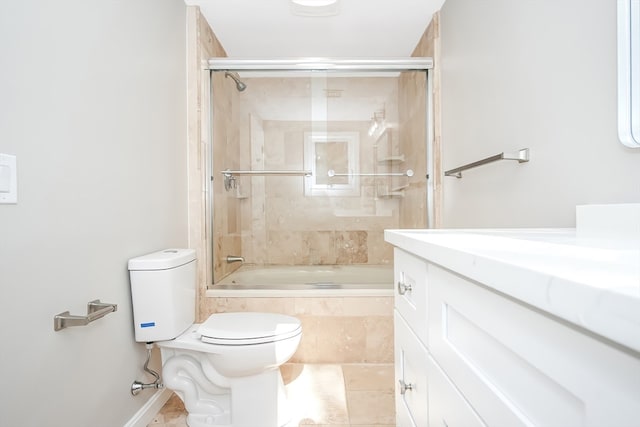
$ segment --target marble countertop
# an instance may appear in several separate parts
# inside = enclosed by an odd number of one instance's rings
[[[640,238],[624,238],[584,237],[572,229],[452,229],[448,230],[385,230],[385,240],[395,246],[480,283],[631,349],[640,352]]]

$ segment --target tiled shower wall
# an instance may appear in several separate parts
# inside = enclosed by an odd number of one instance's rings
[[[399,87],[399,110],[401,137],[401,149],[408,153],[414,158],[422,161],[416,167],[416,172],[401,202],[400,228],[441,228],[441,209],[443,200],[442,189],[441,142],[440,71],[440,47],[439,12],[436,12],[413,52],[412,56],[433,58],[434,66],[430,73],[432,86],[429,88],[423,74],[413,73],[403,73],[400,78]],[[427,160],[432,163],[433,169],[429,178],[433,199],[431,224],[427,220],[427,187],[425,179]],[[426,92],[431,89],[431,103],[432,123],[428,126],[427,117],[424,113],[428,100]],[[432,138],[432,159],[427,159],[426,144],[427,138]],[[425,94],[417,97],[416,94]]]
[[[304,177],[283,176],[247,180],[249,196],[243,206],[243,250],[248,262],[260,264],[380,264],[391,263],[393,250],[383,241],[383,229],[398,227],[398,200],[376,199],[374,195],[376,182],[374,178],[362,178],[360,184],[360,196],[305,196]],[[264,154],[264,170],[304,170],[303,149],[304,133],[312,130],[309,122],[263,121],[262,126],[265,142],[257,151]],[[362,171],[372,171],[374,160],[372,153],[373,139],[367,134],[368,122],[336,122],[329,124],[328,131],[357,131],[360,136],[360,167]]]
[[[209,225],[201,183],[206,161],[206,130],[200,131],[208,124],[209,110],[203,101],[202,72],[201,62],[205,59],[226,54],[195,6],[189,9],[191,26],[190,40],[197,40],[189,46],[192,66],[189,71],[190,113],[189,135],[190,141],[190,239],[202,262],[198,281],[205,286],[211,282],[211,262],[217,279],[225,276],[239,265],[222,262],[227,255],[240,255],[255,262],[297,264],[366,263],[391,263],[391,252],[382,239],[384,228],[418,228],[438,226],[439,196],[441,186],[439,169],[439,75],[438,71],[439,43],[437,14],[415,49],[414,56],[431,56],[435,58],[434,80],[434,131],[436,170],[432,177],[436,194],[435,205],[436,220],[434,224],[426,224],[426,164],[421,164],[425,156],[426,123],[422,113],[425,100],[415,96],[426,92],[426,81],[418,74],[402,73],[394,93],[388,99],[395,98],[395,103],[387,100],[387,112],[395,123],[394,148],[412,160],[407,166],[416,172],[402,198],[380,201],[375,208],[392,213],[386,216],[350,215],[345,210],[354,200],[331,200],[325,197],[303,201],[303,178],[243,178],[242,183],[251,197],[244,199],[245,194],[224,192],[220,171],[230,167],[257,168],[265,167],[266,156],[261,156],[255,145],[267,136],[265,132],[278,133],[278,120],[263,120],[264,112],[259,110],[252,115],[237,106],[242,93],[238,93],[233,82],[220,74],[216,75],[214,102],[217,113],[213,115],[214,139],[224,142],[214,148],[214,170],[215,216],[213,245],[205,239]],[[291,197],[281,197],[281,188],[295,187]],[[276,181],[276,188],[267,194],[266,179]],[[206,259],[211,246],[215,247],[213,262]],[[283,204],[267,203],[270,197],[279,197]],[[310,122],[298,122],[303,126],[310,127]],[[371,212],[374,208],[371,204],[365,207]],[[299,224],[308,220],[308,226]],[[369,123],[361,122],[362,128]]]
[[[371,194],[375,186],[364,178],[361,197],[304,197],[303,177],[262,178],[242,178],[240,191],[225,192],[220,171],[229,168],[257,169],[302,166],[302,146],[292,141],[301,140],[303,132],[311,129],[310,108],[296,113],[308,119],[288,122],[270,117],[275,107],[287,104],[282,102],[263,104],[269,90],[261,90],[258,79],[251,79],[251,86],[243,93],[236,92],[234,83],[222,74],[214,74],[214,103],[213,128],[215,144],[213,156],[215,222],[213,227],[215,255],[214,264],[215,276],[220,279],[239,265],[222,262],[227,255],[243,255],[250,262],[279,264],[387,263],[392,261],[391,251],[382,240],[384,228],[420,228],[438,224],[426,224],[425,144],[427,129],[424,113],[426,97],[415,95],[426,93],[426,81],[421,73],[402,73],[394,89],[385,89],[372,105],[372,111],[384,105],[388,122],[394,127],[391,150],[412,160],[404,166],[415,171],[402,198],[375,201]],[[438,14],[417,45],[413,55],[434,57],[436,61],[434,73],[435,143],[439,147],[439,82],[437,70],[438,44]],[[190,11],[198,22],[191,37],[197,39],[197,62],[216,56],[225,56],[224,50],[195,8]],[[202,191],[197,185],[190,185],[192,241],[199,241],[209,223],[203,212]],[[190,166],[191,182],[196,183],[204,164],[206,133],[200,134],[198,127],[207,123],[194,122],[190,127],[190,134],[194,135],[192,146],[198,154]],[[332,121],[329,103],[327,130],[359,130],[365,148],[371,141],[366,132],[368,122],[350,123]],[[376,82],[361,83],[364,79],[354,79],[355,83],[341,82],[339,90],[346,96],[354,92],[359,96],[377,91]],[[284,98],[301,89],[285,79],[261,79],[269,81]],[[193,85],[201,76],[192,75],[190,89],[192,98],[198,99],[198,111],[208,114],[201,98],[202,87]],[[264,150],[265,139],[282,138],[276,148]],[[210,243],[204,242],[197,253],[204,259]],[[440,175],[437,171],[432,178],[438,191]],[[246,104],[248,91],[253,91],[254,101]],[[361,153],[363,162],[371,161],[371,156]]]
[[[244,177],[239,180],[239,190],[235,195],[239,203],[243,254],[248,262],[259,264],[319,265],[326,264],[387,264],[392,262],[392,249],[383,239],[384,229],[399,227],[399,197],[377,197],[381,188],[388,187],[388,178],[361,177],[359,196],[306,196],[304,177],[279,177]],[[309,107],[293,112],[284,111],[288,98],[305,96],[304,78],[292,80],[259,78],[247,79],[248,87],[257,94],[242,99],[241,116],[247,125],[241,131],[241,168],[256,170],[305,170],[304,153],[304,133],[319,130],[310,120],[312,113]],[[359,136],[359,160],[361,172],[370,173],[374,171],[378,160],[373,146],[377,144],[378,156],[398,154],[399,134],[395,129],[389,132],[391,138],[377,141],[377,135],[369,136],[369,121],[332,120],[332,99],[327,100],[327,121],[320,130],[330,132],[357,132]],[[367,96],[372,99],[368,115],[381,108],[386,110],[387,123],[397,128],[398,118],[398,79],[361,78],[357,79],[329,79],[327,83],[339,86],[342,96]],[[267,98],[280,96],[278,104]],[[297,120],[285,120],[293,115]],[[408,163],[405,168],[413,167]]]
[[[210,219],[207,214],[207,201],[205,195],[206,182],[210,177],[206,174],[208,158],[206,148],[209,138],[210,123],[209,86],[209,72],[201,65],[210,58],[225,57],[226,53],[197,6],[187,6],[187,36],[188,46],[187,50],[188,116],[188,132],[189,238],[189,247],[196,250],[198,262],[198,302],[202,302],[207,285],[212,282],[212,263],[216,267],[216,275],[220,275],[224,266],[217,257],[212,260],[210,256],[212,245],[208,237]],[[225,119],[232,116],[231,102],[231,98],[234,94],[229,87],[218,92],[215,98],[216,108],[227,111],[214,118],[213,126],[218,133],[217,137],[226,141]],[[221,248],[220,252],[240,250],[240,240],[229,238],[227,215],[220,215],[216,220],[225,222],[215,224],[216,234],[215,245]],[[225,199],[219,199],[217,206],[221,211],[229,210]],[[226,143],[216,153],[218,158],[226,156]],[[222,186],[222,179],[216,179],[213,185]],[[232,158],[237,158],[237,153],[231,151],[228,155]],[[222,82],[223,76],[217,76],[218,83]]]
[[[398,199],[375,199],[374,193],[380,179],[362,178],[360,197],[305,197],[303,177],[244,177],[238,179],[238,188],[226,192],[221,171],[227,169],[303,169],[303,133],[312,130],[311,111],[297,111],[298,120],[263,120],[260,116],[270,117],[278,103],[266,112],[261,97],[267,91],[260,87],[259,79],[250,80],[248,91],[253,91],[254,100],[247,103],[247,94],[236,92],[234,83],[222,73],[213,73],[213,191],[214,195],[213,248],[213,273],[216,281],[232,272],[240,264],[229,264],[224,261],[227,255],[242,255],[248,262],[265,264],[383,264],[392,262],[392,249],[383,241],[383,229],[399,227]],[[360,136],[360,171],[371,171],[375,161],[371,149],[376,140],[368,135],[369,121],[331,121],[330,105],[325,131],[357,131]],[[201,239],[210,225],[206,217],[201,187],[190,184],[192,241],[197,242],[199,259],[205,258],[211,244]],[[196,8],[190,10],[195,22],[192,37],[197,40],[193,54],[199,62],[209,57],[226,56],[224,51]],[[206,142],[206,132],[201,132],[194,122],[190,127],[192,153],[191,182],[198,183],[197,172],[206,169],[206,155],[203,147]],[[397,124],[397,82],[391,86],[387,86],[371,105],[371,114],[383,105],[390,121]],[[340,81],[341,90],[355,92],[360,96],[372,92],[380,92],[379,83],[370,78],[350,82]],[[287,97],[287,91],[300,90],[282,79],[263,79],[262,85],[281,85],[275,89]],[[194,85],[190,95],[197,101],[197,109],[207,117],[207,105],[202,100],[203,87]],[[210,268],[201,263],[199,282],[210,283]],[[388,152],[398,149],[398,133],[394,133],[393,146],[380,148]],[[201,69],[193,67],[191,83],[196,82],[200,76],[194,74]]]
[[[224,77],[224,73],[213,73],[213,82],[214,90],[213,105],[214,109],[213,138],[213,183],[214,201],[213,206],[214,222],[213,226],[214,252],[214,276],[217,278],[225,276],[238,266],[226,263],[225,259],[228,254],[242,256],[240,210],[241,206],[238,199],[224,190],[224,179],[220,172],[226,169],[240,169],[240,130],[241,124],[238,112],[238,93],[232,80]]]
[[[425,73],[402,73],[399,79],[400,96],[399,109],[400,124],[398,128],[400,137],[400,149],[411,160],[411,164],[414,174],[409,180],[409,185],[404,191],[404,196],[400,201],[400,209],[399,228],[427,228],[427,218],[426,155],[427,128],[426,101],[427,82]]]
[[[238,94],[232,81],[219,74],[214,76],[214,241],[215,247],[214,272],[217,282],[240,265],[224,263],[226,255],[243,255],[248,263],[297,265],[356,264],[390,264],[393,260],[392,248],[383,239],[384,228],[427,228],[426,157],[427,119],[425,112],[427,84],[425,73],[407,72],[393,80],[372,78],[328,80],[329,84],[339,85],[341,96],[372,96],[370,115],[381,108],[385,110],[389,131],[386,139],[368,135],[369,121],[332,120],[332,99],[327,99],[327,121],[320,130],[330,132],[358,132],[360,141],[360,172],[373,172],[377,162],[379,171],[397,172],[412,169],[415,175],[410,178],[361,178],[359,196],[306,196],[303,177],[238,177],[236,190],[224,191],[220,171],[226,169],[265,170],[304,170],[304,133],[319,129],[311,120],[310,94],[302,79],[263,78],[245,79],[248,89]],[[390,155],[405,155],[406,162],[396,168],[386,167],[377,160]],[[384,187],[403,186],[402,194],[391,197],[377,197]],[[308,106],[291,111],[290,99],[306,96]],[[417,49],[418,54],[424,54],[432,38],[427,31]],[[378,150],[377,157],[373,150],[375,144]]]

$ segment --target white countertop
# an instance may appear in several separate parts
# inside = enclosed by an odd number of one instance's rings
[[[640,351],[640,241],[637,237],[623,238],[584,237],[572,229],[454,229],[448,230],[385,230],[385,240],[393,245],[528,304],[634,350]]]

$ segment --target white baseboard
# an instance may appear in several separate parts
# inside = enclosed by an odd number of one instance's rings
[[[153,396],[145,403],[123,427],[146,427],[153,419],[172,395],[171,390],[163,389],[155,392]]]

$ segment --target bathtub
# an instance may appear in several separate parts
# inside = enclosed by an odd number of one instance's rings
[[[297,352],[291,359],[290,363],[322,363],[333,364],[356,363],[394,363],[394,327],[393,318],[394,294],[392,265],[329,265],[307,266],[261,266],[246,264],[206,290],[206,297],[200,301],[199,314],[202,321],[212,314],[228,312],[271,312],[294,316],[300,319],[303,325],[303,336]]]
[[[243,265],[236,271],[210,287],[205,294],[209,297],[293,297],[321,296],[326,297],[334,296],[338,297],[353,296],[393,296],[393,265],[329,265],[295,266],[269,265],[265,266],[251,265]]]

